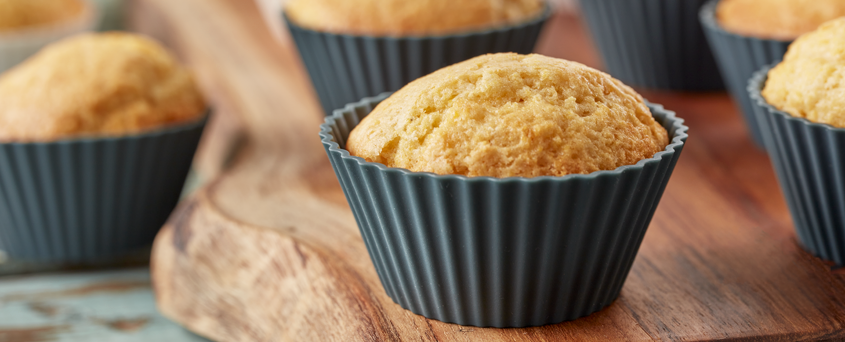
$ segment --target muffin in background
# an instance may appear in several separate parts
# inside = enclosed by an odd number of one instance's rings
[[[126,33],[76,35],[47,47],[27,61],[0,76],[0,137],[0,246],[11,258],[63,262],[81,262],[114,256],[150,244],[177,202],[205,123],[205,104],[189,73],[159,44],[145,37]]]
[[[717,6],[716,11],[716,17],[722,28],[729,32],[745,36],[750,36],[763,39],[784,40],[790,41],[819,27],[822,23],[845,15],[845,1],[839,0],[721,0]]]
[[[538,55],[497,54],[482,56],[445,68],[412,82],[384,101],[351,132],[346,144],[350,154],[366,160],[412,171],[470,176],[515,177],[559,176],[570,174],[587,174],[601,170],[612,170],[624,165],[634,164],[663,150],[668,142],[666,130],[656,122],[640,96],[630,88],[598,71],[577,63]]]
[[[636,87],[684,91],[711,91],[724,89],[724,84],[701,27],[696,20],[699,9],[707,0],[579,0],[580,6],[591,35],[602,57],[606,71],[626,84]]]
[[[495,54],[477,57],[440,70],[412,82],[392,95],[366,99],[334,112],[321,127],[320,137],[355,217],[385,291],[396,303],[417,314],[446,322],[487,327],[519,327],[545,325],[582,317],[605,308],[617,297],[685,141],[687,128],[673,113],[647,103],[631,89],[606,74],[576,63],[537,55]]]
[[[59,25],[65,22],[71,21],[81,16],[86,9],[86,3],[82,0],[0,0],[0,32],[6,32],[29,28]]]
[[[345,34],[383,36],[408,36],[439,35],[473,31],[520,23],[539,16],[544,8],[543,0],[464,0],[460,1],[446,0],[421,0],[413,1],[391,0],[364,0],[354,1],[332,0],[292,0],[287,4],[286,11],[288,18],[298,26],[317,31]]]
[[[792,40],[798,33],[799,28],[818,25],[818,18],[813,14],[816,9],[840,3],[845,4],[843,0],[821,0],[817,1],[793,0],[711,0],[701,9],[699,18],[709,43],[731,96],[740,109],[753,142],[759,147],[763,146],[762,134],[755,113],[755,105],[749,96],[747,89],[749,79],[761,68],[780,61]],[[781,17],[791,17],[785,21],[792,24],[779,26]],[[794,9],[802,4],[806,5],[807,9]]]
[[[845,45],[845,16],[824,24],[815,31],[801,36],[791,45],[782,62],[773,68],[765,67],[749,81],[748,91],[755,104],[765,144],[789,207],[800,243],[809,252],[824,259],[833,261],[839,266],[845,265],[845,177],[845,116]]]
[[[19,63],[35,53],[44,46],[50,43],[81,32],[92,30],[96,25],[98,17],[97,10],[86,0],[0,0],[0,72],[8,69]]]
[[[770,70],[762,95],[769,104],[796,117],[805,118],[813,122],[824,123],[840,128],[845,128],[845,17],[826,23],[815,32],[797,40],[791,45],[782,62]]]
[[[497,52],[531,53],[543,25],[550,15],[549,5],[541,0],[468,0],[462,1],[440,0],[409,1],[403,0],[370,0],[353,2],[345,0],[293,0],[285,6],[282,14],[292,35],[326,114],[348,103],[384,92],[397,90],[412,80],[446,66],[483,54]]]
[[[204,114],[205,103],[188,71],[157,43],[145,37],[123,33],[112,32],[101,34],[89,34],[72,37],[47,47],[27,61],[3,74],[0,82],[0,141],[51,141],[76,136],[125,135],[196,120]]]

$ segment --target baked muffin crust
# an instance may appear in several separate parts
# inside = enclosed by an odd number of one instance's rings
[[[348,34],[388,36],[431,35],[455,33],[506,25],[526,21],[537,16],[543,11],[543,0],[359,0],[292,0],[285,9],[288,18],[298,25],[313,30]]]
[[[792,40],[803,34],[814,30],[825,22],[845,15],[845,1],[841,0],[721,0],[718,5],[716,11],[717,19],[725,30],[738,34],[762,38],[785,40]]]
[[[166,125],[180,123],[197,119],[203,114],[205,104],[190,74],[162,47],[152,40],[138,35],[114,32],[101,34],[86,34],[69,38],[49,46],[28,60],[0,76],[0,137],[0,141],[45,141],[80,135],[120,135],[138,132]]]
[[[0,33],[21,29],[54,24],[73,19],[82,15],[85,5],[81,0],[0,0]]]
[[[559,176],[570,174],[586,174],[601,170],[611,170],[649,158],[668,145],[668,132],[655,121],[640,95],[609,75],[578,63],[537,55],[523,55],[505,53],[480,56],[442,69],[409,83],[379,105],[351,132],[346,144],[347,150],[353,155],[388,166],[418,171],[471,176],[514,177]]]
[[[801,37],[791,44],[782,62],[770,71],[762,95],[771,105],[796,117],[802,117],[815,122],[828,124],[845,129],[845,17],[824,24],[817,30]]]

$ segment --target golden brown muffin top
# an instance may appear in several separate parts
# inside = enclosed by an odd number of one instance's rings
[[[150,39],[134,34],[113,32],[100,34],[88,34],[72,37],[50,45],[31,58],[0,76],[0,141],[43,141],[81,135],[120,135],[134,133],[166,125],[199,119],[206,105],[191,76],[162,46]]]
[[[817,30],[800,37],[790,46],[782,62],[770,71],[762,94],[769,104],[796,117],[802,117],[814,122],[824,123],[845,129],[845,17],[824,24]]]
[[[358,0],[292,0],[285,9],[288,18],[296,24],[314,30],[345,34],[403,36],[449,34],[506,25],[526,21],[539,15],[545,7],[542,0]]]
[[[719,22],[725,30],[738,34],[762,38],[785,40],[792,40],[803,34],[814,30],[820,25],[825,22],[845,15],[845,0],[721,0],[717,6],[716,13]]]
[[[0,0],[0,33],[25,28],[49,25],[69,20],[80,16],[86,7],[82,0]]]
[[[442,69],[411,82],[381,103],[350,133],[346,147],[352,155],[361,157],[368,161],[416,171],[473,176],[512,177],[559,176],[570,174],[586,174],[601,170],[612,170],[624,165],[630,165],[664,150],[668,143],[668,132],[655,121],[640,95],[609,75],[578,63],[537,55],[504,53],[480,56]]]

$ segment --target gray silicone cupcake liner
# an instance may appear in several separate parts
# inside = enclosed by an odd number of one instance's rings
[[[502,52],[531,53],[543,26],[550,16],[551,10],[547,5],[542,15],[530,21],[512,26],[463,34],[440,36],[402,37],[387,37],[347,35],[315,31],[297,26],[283,15],[324,110],[327,115],[334,109],[368,96],[374,96],[384,92],[397,90],[415,79],[447,66],[484,54]]]
[[[90,0],[98,7],[100,15],[98,27],[97,26],[98,31],[102,31],[125,30],[125,20],[126,4],[127,0]]]
[[[769,105],[761,95],[761,91],[767,79],[768,66],[753,75],[749,82],[747,89],[754,104],[764,143],[774,168],[793,220],[799,241],[806,250],[819,257],[833,261],[839,266],[845,266],[845,129],[835,127],[825,124],[811,122],[803,118],[794,117]]]
[[[79,139],[31,143],[0,143],[0,247],[10,258],[54,262],[85,262],[118,255],[150,244],[176,204],[207,119],[195,122],[132,136]]]
[[[767,39],[762,39],[730,33],[721,28],[715,16],[715,10],[719,0],[709,1],[700,11],[700,21],[717,61],[722,75],[733,98],[740,108],[754,142],[759,146],[763,146],[760,129],[755,116],[752,102],[747,92],[748,82],[752,75],[763,67],[780,61],[786,52],[791,41],[786,41]]]
[[[617,298],[647,228],[687,137],[687,128],[675,114],[657,105],[650,105],[654,116],[669,132],[672,139],[666,150],[636,164],[590,174],[559,177],[511,178],[471,177],[415,172],[368,162],[350,155],[344,148],[348,134],[387,94],[346,106],[329,117],[321,127],[320,137],[353,212],[377,272],[387,293],[396,303],[417,314],[446,322],[477,326],[508,327],[538,326],[579,318],[600,310]]]
[[[697,19],[698,11],[706,0],[580,0],[581,8],[593,38],[603,58],[607,72],[629,85],[648,88],[695,91],[722,90],[724,86],[714,59]]]

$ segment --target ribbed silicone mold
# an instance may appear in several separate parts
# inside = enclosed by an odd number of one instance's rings
[[[83,262],[117,255],[150,244],[176,204],[207,119],[196,122],[131,136],[77,139],[38,143],[0,143],[0,247],[10,258],[57,262]]]
[[[368,162],[350,155],[344,148],[348,133],[384,98],[386,94],[352,104],[328,117],[321,127],[320,137],[353,212],[377,272],[387,293],[396,303],[415,313],[445,322],[488,327],[519,327],[544,325],[579,318],[600,310],[610,304],[618,295],[687,137],[687,128],[675,114],[657,105],[650,105],[655,117],[670,132],[671,144],[652,158],[614,170],[560,177],[514,178],[469,177],[415,172]]]
[[[761,95],[770,67],[766,67],[753,75],[749,82],[747,90],[754,104],[764,143],[774,168],[793,220],[799,241],[806,250],[815,255],[824,259],[833,261],[840,266],[845,266],[845,129],[824,124],[811,122],[803,118],[794,117],[769,105]]]
[[[98,7],[100,14],[100,18],[97,30],[102,31],[125,30],[125,14],[127,6],[126,7],[127,0],[89,0]]]
[[[761,39],[748,36],[744,36],[728,32],[721,28],[715,17],[715,10],[719,0],[714,0],[708,2],[700,11],[700,21],[717,61],[723,78],[735,102],[739,105],[754,142],[759,146],[763,147],[763,142],[751,100],[747,92],[748,82],[752,75],[763,67],[780,61],[786,52],[791,41],[786,41],[767,39]]]
[[[661,89],[697,91],[720,90],[724,88],[717,66],[697,19],[699,10],[706,0],[580,0],[581,8],[594,40],[600,51],[607,70],[613,76],[632,86]]]
[[[441,36],[398,37],[380,36],[363,36],[327,33],[303,28],[292,23],[283,13],[283,17],[286,22],[326,114],[330,115],[333,110],[366,97],[397,90],[415,79],[447,66],[487,53],[514,52],[525,54],[532,52],[540,32],[552,11],[547,4],[546,9],[539,17],[521,24],[483,31]]]

